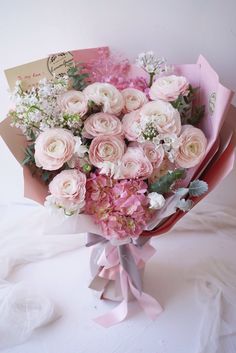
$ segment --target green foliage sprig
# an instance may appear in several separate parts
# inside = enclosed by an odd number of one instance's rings
[[[158,179],[155,183],[151,184],[149,188],[151,192],[156,192],[160,194],[164,194],[170,192],[172,186],[177,180],[184,179],[186,175],[186,170],[184,169],[176,169],[175,171],[169,172],[165,175]]]
[[[88,85],[88,80],[89,74],[85,72],[84,73],[84,68],[82,64],[77,64],[79,65],[69,67],[67,71],[68,76],[72,83],[72,87],[76,90],[81,91]]]
[[[205,107],[204,105],[200,106],[194,106],[193,102],[194,104],[195,95],[198,90],[198,88],[193,88],[190,84],[189,89],[189,93],[186,95],[180,95],[175,101],[171,102],[172,106],[179,111],[181,117],[181,121],[182,125],[186,124],[190,124],[194,126],[196,126],[201,120],[204,115],[205,111]]]

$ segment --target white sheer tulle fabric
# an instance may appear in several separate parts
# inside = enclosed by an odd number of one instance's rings
[[[16,266],[52,257],[63,252],[74,250],[85,244],[85,234],[75,217],[65,219],[48,213],[42,206],[19,205],[0,206],[2,220],[0,224],[0,349],[22,343],[30,337],[34,330],[55,320],[62,314],[52,301],[33,288],[29,288],[26,283],[10,283],[9,278],[10,274]],[[192,353],[232,353],[236,351],[235,345],[236,333],[236,273],[230,264],[221,262],[217,260],[209,261],[205,267],[201,265],[191,273],[192,282],[196,287],[197,298],[201,304],[201,310],[203,310],[202,320],[198,336],[198,347],[193,348]],[[232,209],[206,204],[206,202],[188,214],[175,229],[174,233],[189,234],[200,229],[202,233],[210,234],[214,233],[216,237],[227,237],[231,239],[235,236],[235,230],[236,220],[235,213]]]
[[[196,295],[198,301],[203,312],[198,337],[198,343],[196,349],[193,349],[193,353],[236,353],[236,261],[233,263],[221,258],[210,258],[205,264],[202,264],[190,274],[189,278],[194,280]],[[235,240],[231,245],[236,246],[236,213],[233,208],[225,207],[219,207],[219,205],[205,203],[202,209],[198,208],[197,212],[191,212],[182,224],[182,232],[195,229],[201,229],[201,233],[209,234],[213,233],[218,239],[222,238],[231,240]]]
[[[236,276],[235,267],[229,264],[221,263],[216,259],[202,267],[197,273],[193,274],[197,287],[197,296],[201,305],[204,308],[200,330],[200,334],[198,346],[195,353],[235,353],[236,349]]]
[[[75,223],[78,232],[77,224],[73,218],[69,220],[68,226],[68,220],[48,213],[45,209],[39,206],[30,207],[27,205],[12,205],[1,207],[2,215],[2,219],[0,227],[0,349],[1,349],[24,342],[29,338],[34,330],[55,320],[60,316],[59,308],[55,308],[53,301],[47,298],[43,293],[39,293],[33,288],[28,287],[27,283],[10,283],[7,279],[16,266],[41,260],[52,257],[60,253],[76,249],[84,244],[84,234],[75,234]]]

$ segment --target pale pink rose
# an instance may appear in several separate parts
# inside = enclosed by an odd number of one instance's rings
[[[74,90],[70,90],[66,92],[61,94],[57,99],[58,105],[63,112],[69,114],[78,114],[81,116],[85,115],[88,109],[87,103],[88,103],[86,96],[81,92]]]
[[[57,170],[61,168],[65,162],[71,159],[74,152],[75,144],[75,140],[73,134],[69,131],[65,129],[57,128],[53,128],[45,131],[40,134],[37,138],[35,142],[35,158],[36,166],[42,168],[46,170]]]
[[[92,101],[97,105],[102,106],[102,108],[103,112],[118,115],[120,114],[124,107],[124,100],[122,95],[118,89],[114,86],[108,83],[100,83],[96,82],[96,83],[91,84],[86,87],[83,92],[86,95],[87,99]]]
[[[99,135],[121,135],[122,133],[122,124],[120,120],[114,115],[113,115],[106,113],[97,113],[90,116],[85,120],[84,125],[83,136],[87,138],[93,138]]]
[[[164,150],[162,146],[163,145],[156,145],[152,142],[151,141],[147,141],[147,142],[141,144],[141,146],[143,149],[146,156],[152,164],[154,168],[158,168],[161,164],[163,160],[164,156]]]
[[[158,101],[153,101],[146,104],[140,109],[140,114],[141,118],[140,119],[141,125],[151,123],[157,129],[158,133],[163,134],[173,134],[179,135],[181,128],[181,122],[180,115],[177,109],[173,108],[173,107],[169,102],[165,102],[160,100],[156,100]]]
[[[141,91],[137,89],[133,88],[127,88],[121,91],[122,94],[124,99],[124,111],[127,113],[141,108],[144,104],[148,102],[148,100],[145,94]]]
[[[70,169],[68,170],[64,170],[57,174],[54,178],[49,185],[49,190],[51,194],[55,197],[59,199],[64,198],[71,200],[76,200],[76,202],[81,203],[85,200],[86,186],[86,175],[81,172],[75,169]]]
[[[89,149],[89,157],[90,161],[93,165],[97,167],[101,167],[101,163],[106,162],[116,163],[117,162],[121,159],[125,151],[125,144],[124,139],[118,136],[106,135],[101,135],[99,136],[98,136],[93,139]]]
[[[138,139],[139,133],[138,129],[138,125],[140,122],[140,117],[139,110],[125,114],[122,120],[124,134],[127,140],[131,141],[135,141]]]
[[[184,125],[181,132],[180,139],[180,146],[177,152],[176,158],[175,159],[177,164],[181,167],[186,168],[190,168],[195,166],[199,164],[205,156],[207,144],[207,140],[203,132],[199,129],[190,125]]]
[[[126,151],[121,160],[117,174],[115,177],[117,179],[133,179],[140,178],[145,179],[149,177],[152,173],[153,169],[153,167],[151,163],[147,157],[145,156],[144,152],[141,147],[137,146],[129,146]]]
[[[182,76],[171,75],[169,76],[164,76],[157,79],[153,84],[150,89],[150,97],[153,101],[154,100],[160,99],[166,101],[174,101],[178,98],[180,94],[185,96],[188,92],[189,88],[189,84],[186,78]]]

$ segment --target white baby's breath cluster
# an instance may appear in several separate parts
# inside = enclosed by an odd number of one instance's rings
[[[150,141],[154,143],[156,147],[162,146],[167,157],[171,163],[174,163],[176,154],[178,149],[180,145],[180,140],[176,133],[158,133],[158,126],[159,122],[162,118],[161,115],[158,119],[156,116],[151,117],[149,116],[141,116],[140,123],[134,123],[134,128],[138,136],[137,140],[139,143],[143,143],[146,141]]]
[[[177,135],[173,133],[174,134],[160,134],[155,137],[154,137],[153,141],[155,145],[160,146],[158,145],[162,145],[163,148],[167,157],[171,163],[174,163],[176,154],[181,143],[180,140]]]
[[[86,154],[87,156],[89,151],[87,146],[83,144],[81,137],[77,136],[74,137],[75,141],[75,144],[74,153],[72,157],[67,163],[70,168],[75,168],[78,161],[79,160],[86,160]]]
[[[38,86],[27,91],[23,91],[20,81],[17,81],[12,95],[15,105],[14,112],[10,113],[13,119],[13,125],[20,128],[24,134],[30,139],[32,135],[37,136],[40,132],[50,128],[58,127],[63,128],[67,127],[73,132],[80,128],[81,123],[78,114],[64,114],[61,110],[57,102],[57,97],[68,90],[68,75],[63,76],[49,80],[45,78],[39,81]]]
[[[152,74],[159,75],[164,72],[170,72],[171,68],[172,67],[167,66],[166,59],[162,57],[160,58],[156,56],[155,55],[153,51],[147,51],[149,52],[144,52],[139,54],[136,60],[136,64],[140,67],[144,69],[147,73]]]

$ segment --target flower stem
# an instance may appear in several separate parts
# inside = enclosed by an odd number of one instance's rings
[[[154,80],[155,73],[154,72],[149,74],[150,76],[149,83],[149,87],[151,87],[153,83],[153,78]]]

